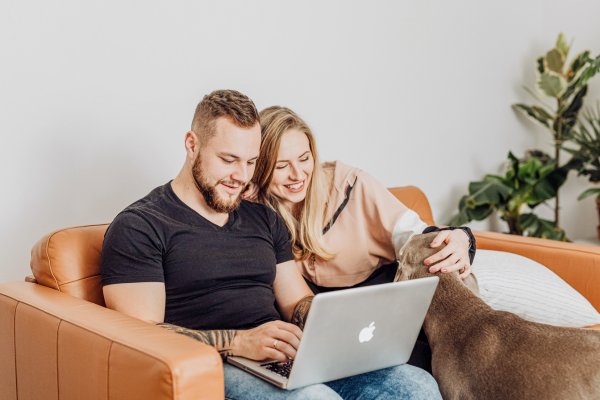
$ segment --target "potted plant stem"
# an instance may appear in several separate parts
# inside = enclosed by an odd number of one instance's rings
[[[536,63],[537,81],[535,90],[524,87],[526,91],[538,101],[539,105],[513,104],[513,108],[522,112],[529,118],[550,131],[555,149],[555,161],[554,168],[560,168],[560,150],[564,142],[571,138],[573,128],[577,122],[578,114],[581,109],[588,90],[587,81],[600,71],[600,56],[594,59],[590,58],[590,51],[586,50],[575,56],[569,64],[566,63],[571,46],[561,32],[558,37],[554,48],[550,50],[544,55],[537,58]],[[555,199],[555,213],[554,220],[555,226],[559,227],[559,195],[557,191]],[[553,98],[554,106],[548,103],[543,97]]]

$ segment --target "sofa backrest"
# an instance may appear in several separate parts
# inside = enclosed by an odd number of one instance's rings
[[[55,231],[44,236],[32,248],[30,266],[37,283],[57,290],[105,307],[102,291],[100,273],[100,257],[104,234],[110,224],[102,224],[67,228]]]
[[[50,233],[41,238],[34,246],[31,253],[31,268],[37,283],[105,307],[101,284],[100,269],[100,257],[104,235],[109,224],[74,227],[58,230]],[[417,212],[423,221],[430,225],[435,225],[428,200],[421,190],[413,186],[388,189],[409,208]]]
[[[420,189],[414,186],[407,186],[403,187],[389,188],[387,189],[399,200],[410,209],[416,212],[419,216],[421,220],[431,226],[435,225],[430,205],[426,196]]]

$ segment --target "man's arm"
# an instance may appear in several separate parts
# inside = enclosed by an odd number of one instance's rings
[[[234,330],[222,330],[198,331],[164,323],[166,295],[164,283],[156,282],[143,282],[141,283],[128,283],[108,285],[103,287],[104,295],[107,307],[150,323],[155,324],[171,331],[182,334],[214,347],[221,355],[223,359],[232,354],[232,343],[238,332]]]
[[[304,280],[293,260],[277,264],[277,272],[273,287],[278,308],[284,320],[289,321],[303,330],[314,295]]]
[[[192,338],[215,348],[224,360],[231,355],[237,355],[256,360],[271,358],[284,362],[290,357],[295,358],[302,332],[296,326],[280,321],[273,321],[249,330],[213,330],[205,331],[195,330],[164,323],[165,303],[166,295],[164,283],[152,282],[143,283],[128,283],[108,285],[103,287],[104,295],[107,307],[166,329]]]
[[[209,345],[215,348],[219,352],[224,362],[228,356],[233,356],[233,342],[239,332],[238,330],[219,330],[201,331],[189,329],[162,322],[164,323],[158,323],[157,325],[173,332],[181,334]]]

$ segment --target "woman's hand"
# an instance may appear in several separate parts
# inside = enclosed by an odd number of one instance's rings
[[[455,230],[450,230],[440,231],[431,244],[432,249],[438,247],[444,242],[447,244],[445,248],[424,261],[424,265],[429,265],[441,260],[444,260],[430,268],[429,272],[434,273],[440,270],[444,273],[465,269],[459,276],[462,280],[471,274],[471,268],[469,254],[469,239],[467,234],[461,229]]]
[[[255,200],[259,191],[259,187],[253,181],[249,181],[251,182],[248,182],[246,190],[242,194],[242,198],[246,200]]]

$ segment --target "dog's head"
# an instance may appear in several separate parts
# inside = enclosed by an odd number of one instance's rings
[[[399,262],[399,266],[394,281],[402,281],[420,278],[433,275],[429,271],[432,265],[424,265],[425,260],[439,251],[447,245],[443,242],[439,247],[433,248],[430,246],[438,232],[431,233],[414,235],[404,247]]]
[[[433,231],[433,233],[414,235],[404,247],[399,262],[399,267],[393,282],[395,282],[421,278],[441,274],[441,272],[432,274],[428,271],[432,266],[444,260],[441,260],[436,263],[428,265],[424,265],[424,261],[441,250],[446,246],[446,242],[435,248],[431,248],[431,244],[438,233]],[[479,296],[478,282],[474,274],[470,274],[466,279],[460,280],[458,276],[462,271],[456,271],[449,273],[455,276],[457,280],[461,282],[474,293]]]

